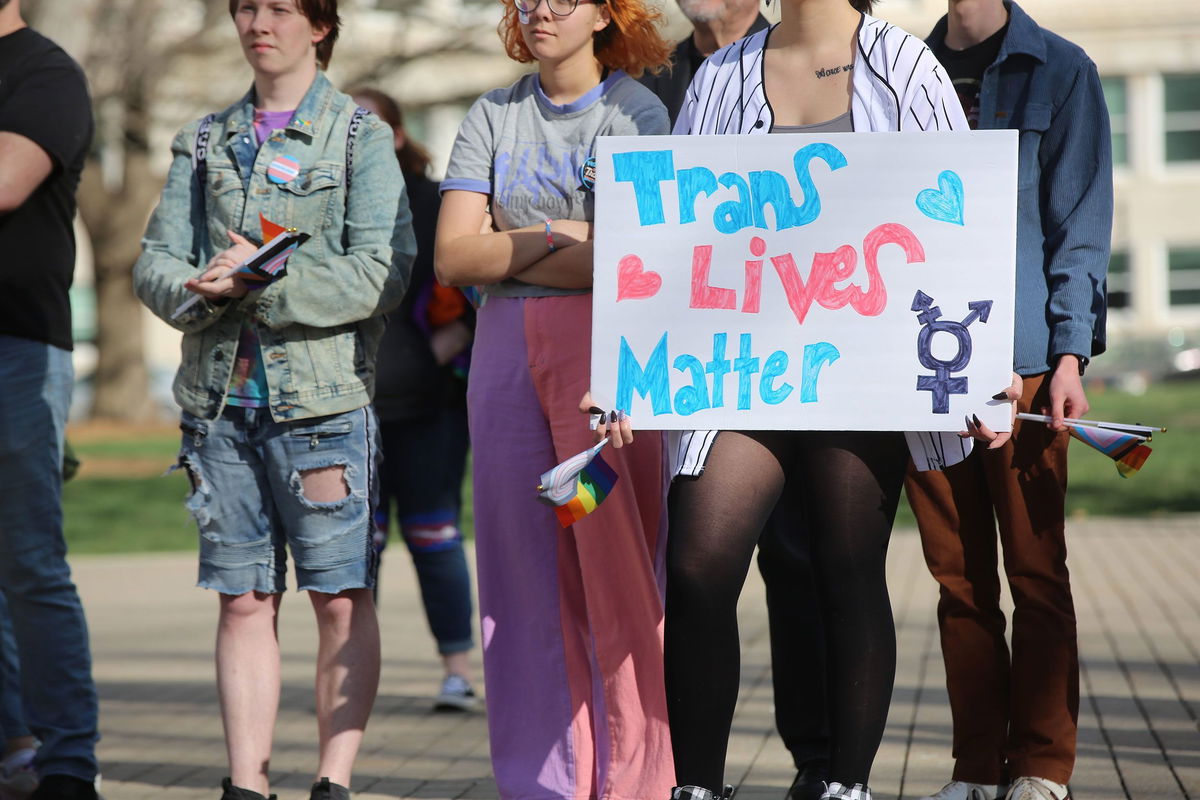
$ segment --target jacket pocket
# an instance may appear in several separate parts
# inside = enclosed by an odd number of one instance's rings
[[[342,165],[323,162],[302,171],[295,178],[280,185],[286,205],[285,217],[289,223],[314,236],[318,235],[318,229],[334,222],[332,211],[334,206],[333,199],[340,197],[342,178]]]
[[[230,246],[227,234],[228,229],[237,225],[236,220],[241,219],[245,198],[243,182],[237,170],[231,163],[210,158],[205,166],[206,174],[207,203],[209,207],[205,210],[210,241],[214,243],[214,253],[222,251]]]

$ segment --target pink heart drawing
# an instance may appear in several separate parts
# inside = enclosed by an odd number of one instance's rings
[[[662,286],[662,278],[657,272],[645,270],[642,260],[638,256],[630,254],[620,260],[618,268],[618,283],[617,298],[618,302],[627,299],[644,299],[654,296]]]

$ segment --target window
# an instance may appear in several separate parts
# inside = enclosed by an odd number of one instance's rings
[[[1107,309],[1116,310],[1129,308],[1131,304],[1130,295],[1129,255],[1127,252],[1114,250],[1111,255],[1107,276]]]
[[[1200,247],[1174,248],[1169,251],[1168,259],[1169,304],[1173,306],[1200,305]]]
[[[1124,77],[1106,77],[1101,79],[1105,99],[1110,117],[1110,122],[1112,137],[1112,157],[1114,166],[1123,166],[1128,164],[1128,127],[1127,104],[1127,83]]]
[[[1164,105],[1165,156],[1168,162],[1191,161],[1200,161],[1200,74],[1163,75]]]

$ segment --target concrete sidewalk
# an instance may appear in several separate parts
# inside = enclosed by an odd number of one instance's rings
[[[1082,660],[1079,759],[1071,789],[1076,800],[1200,800],[1200,517],[1175,517],[1158,520],[1069,522],[1070,562],[1080,624]],[[211,661],[217,598],[195,587],[194,556],[146,556],[74,558],[74,569],[91,624],[96,677],[101,697],[103,793],[108,800],[216,800],[226,767]],[[397,545],[386,555],[380,588],[384,657],[380,694],[353,784],[357,800],[404,798],[493,798],[484,714],[436,714],[429,709],[441,675],[421,609],[408,554]],[[899,641],[898,675],[888,726],[871,781],[877,800],[919,797],[942,786],[950,773],[950,721],[934,613],[936,589],[924,566],[915,532],[899,530],[893,538],[889,570]],[[794,771],[774,729],[762,582],[752,571],[741,605],[743,653],[742,689],[731,742],[727,780],[740,785],[739,800],[781,800]],[[291,592],[283,604],[280,629],[284,682],[272,769],[274,790],[284,800],[306,798],[317,749],[311,690],[315,632],[307,600]]]

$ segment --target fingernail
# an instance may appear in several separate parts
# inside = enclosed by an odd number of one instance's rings
[[[974,423],[979,428],[982,424],[977,416],[978,415],[972,414],[972,419]]]
[[[610,422],[617,422],[617,413],[615,409],[609,413],[609,418]]]
[[[604,414],[603,410],[595,406],[591,406],[588,410],[590,414],[595,414],[602,415]]]
[[[1007,393],[1002,391],[992,396],[992,399],[1000,401],[1001,400],[1007,400]]]
[[[627,415],[626,414],[623,410],[619,410],[618,415],[618,419],[619,421],[623,421],[627,419]]]
[[[966,426],[966,427],[970,428],[972,424],[971,418],[964,415],[964,422]]]

